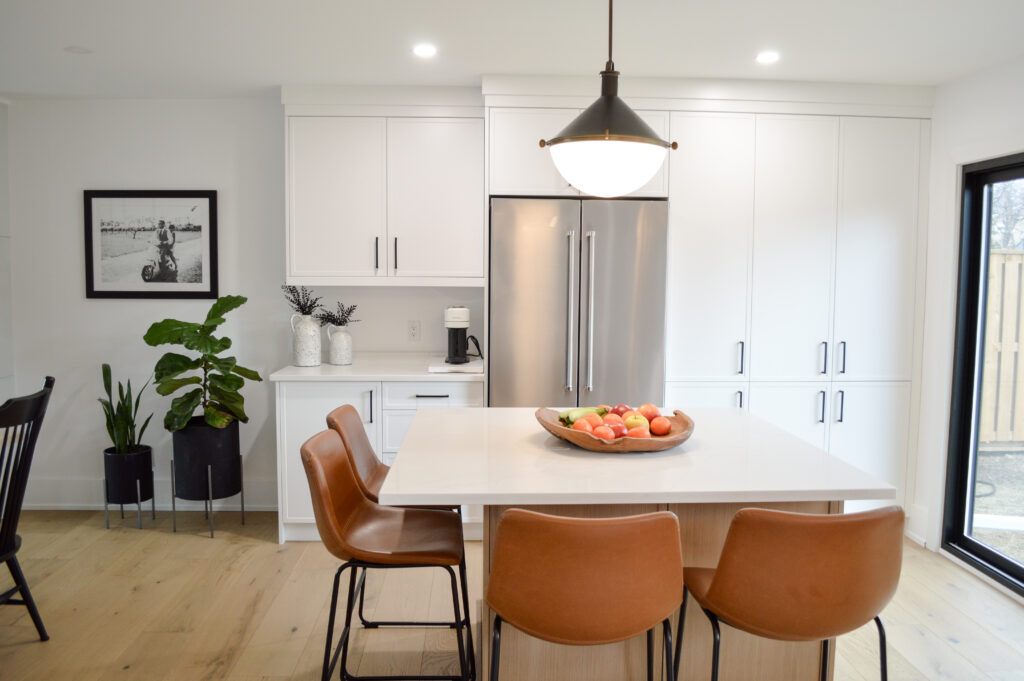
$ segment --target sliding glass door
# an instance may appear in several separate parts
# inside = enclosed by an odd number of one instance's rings
[[[1014,590],[1024,595],[1024,355],[1024,154],[966,166],[963,175],[963,216],[951,427],[943,543],[945,547]]]

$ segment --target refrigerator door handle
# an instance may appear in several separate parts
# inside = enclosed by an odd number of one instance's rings
[[[594,325],[594,317],[595,297],[594,293],[595,279],[595,263],[596,231],[588,231],[586,235],[589,241],[588,292],[588,319],[587,342],[587,379],[585,387],[587,391],[593,391]]]
[[[568,268],[567,301],[566,360],[565,388],[569,393],[574,390],[573,378],[574,374],[573,352],[575,348],[574,338],[575,285],[575,232],[571,230],[567,232],[568,244]]]

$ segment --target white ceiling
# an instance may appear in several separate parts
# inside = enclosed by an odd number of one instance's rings
[[[281,84],[365,84],[478,85],[482,74],[597,75],[605,59],[607,6],[603,0],[147,0],[0,0],[0,93],[15,96],[185,97],[269,95]],[[623,76],[743,78],[934,85],[1023,54],[1024,0],[619,0],[616,4],[615,61]],[[436,42],[440,53],[431,61],[417,60],[410,49],[418,41]],[[754,64],[755,53],[767,47],[779,50],[783,59],[771,68]],[[69,54],[68,46],[91,48],[92,54]]]

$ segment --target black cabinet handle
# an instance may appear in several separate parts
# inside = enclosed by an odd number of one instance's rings
[[[745,341],[739,341],[740,357],[739,369],[738,374],[744,374],[745,360]]]
[[[394,269],[397,270],[398,268],[398,259],[397,236],[394,239]]]
[[[842,423],[844,420],[845,394],[844,390],[838,391],[840,401],[839,414],[837,422]]]
[[[743,408],[743,392],[742,390],[738,390],[737,392],[739,404],[738,406],[739,408]]]
[[[823,341],[824,350],[823,367],[820,373],[824,375],[828,373],[828,341]]]
[[[448,394],[416,394],[415,398],[419,399],[423,398],[432,399],[446,399],[451,396]]]
[[[374,390],[370,388],[369,395],[369,423],[373,424],[373,396]]]
[[[818,422],[823,424],[825,421],[825,409],[826,391],[818,391],[821,399],[820,416]]]
[[[375,270],[379,268],[379,237],[375,237],[375,250],[374,254]]]
[[[846,341],[842,341],[840,344],[842,348],[842,360],[841,365],[840,374],[845,374],[846,372],[847,345]]]

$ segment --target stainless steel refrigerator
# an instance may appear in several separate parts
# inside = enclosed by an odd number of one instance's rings
[[[663,399],[667,218],[667,202],[655,200],[606,200],[495,198],[491,200],[489,296],[489,405],[495,407],[524,406],[581,406],[624,402],[636,406],[648,401],[659,405]]]

